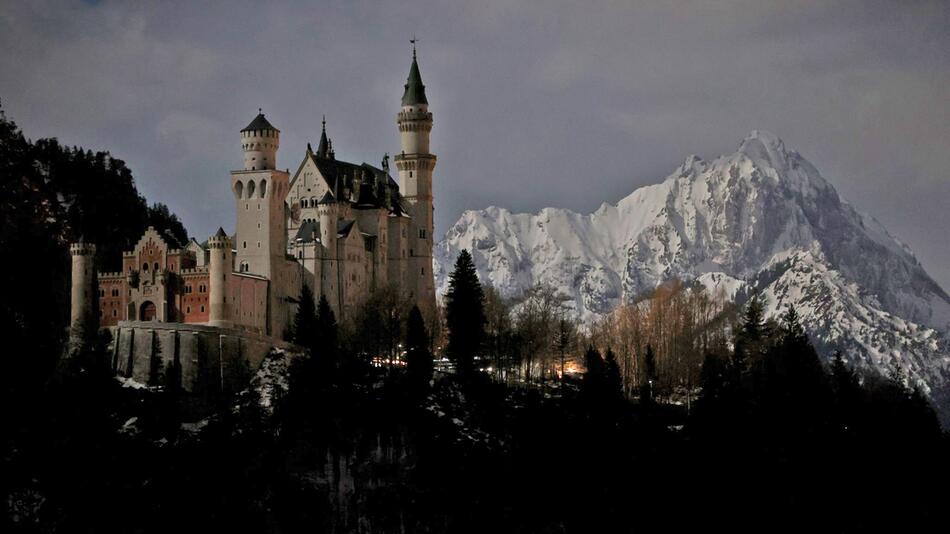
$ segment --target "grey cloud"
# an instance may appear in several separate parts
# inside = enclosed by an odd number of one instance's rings
[[[420,63],[435,117],[433,149],[437,154],[437,228],[444,231],[464,209],[494,204],[532,212],[549,204],[587,211],[664,177],[691,152],[707,158],[730,151],[753,128],[772,130],[814,162],[851,203],[879,218],[895,235],[909,244],[944,288],[950,287],[949,216],[950,184],[950,4],[938,1],[763,2],[759,1],[575,2],[558,1],[359,2],[217,3],[36,2],[7,4],[0,13],[0,92],[5,110],[33,136],[58,136],[65,142],[109,149],[130,164],[148,198],[169,203],[197,237],[234,222],[229,197],[224,192],[228,170],[241,162],[235,134],[261,106],[282,132],[281,167],[296,166],[307,142],[317,139],[324,112],[340,158],[373,162],[398,148],[395,114],[408,67],[408,36],[420,36]]]

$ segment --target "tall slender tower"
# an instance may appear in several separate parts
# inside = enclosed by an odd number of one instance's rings
[[[222,228],[219,228],[215,235],[211,236],[208,241],[208,246],[210,254],[209,263],[209,325],[214,326],[232,327],[232,317],[228,307],[227,298],[227,288],[232,269],[232,244],[229,238]]]
[[[396,117],[401,139],[401,153],[394,158],[399,174],[401,192],[407,203],[407,208],[411,218],[408,240],[410,254],[404,287],[409,291],[426,318],[432,320],[435,308],[435,297],[434,280],[432,271],[434,218],[432,176],[437,157],[429,152],[430,134],[433,122],[417,62],[415,43],[413,38],[412,64],[401,101],[401,110]]]
[[[286,225],[284,199],[289,187],[289,174],[276,169],[276,159],[279,146],[279,130],[269,123],[263,113],[259,113],[248,126],[241,130],[241,141],[244,154],[244,169],[231,172],[232,189],[235,195],[237,222],[236,232],[237,236],[233,245],[236,251],[236,270],[273,279],[275,264],[282,262],[286,252]]]
[[[75,341],[82,341],[94,337],[97,331],[98,321],[95,304],[99,301],[96,293],[95,245],[86,243],[81,239],[70,246],[71,261],[71,308],[70,312],[71,337]]]

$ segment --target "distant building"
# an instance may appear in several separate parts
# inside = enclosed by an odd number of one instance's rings
[[[149,227],[133,249],[123,254],[121,272],[97,273],[99,326],[117,326],[120,321],[153,321],[200,324],[279,338],[291,323],[303,283],[308,285],[318,298],[325,295],[340,321],[352,317],[355,308],[376,288],[391,284],[419,306],[426,317],[432,317],[436,305],[432,264],[433,210],[432,175],[437,157],[428,151],[432,120],[414,49],[412,62],[397,118],[402,150],[393,158],[398,172],[398,184],[390,175],[389,155],[384,155],[379,167],[337,160],[325,124],[316,151],[309,145],[294,175],[276,169],[280,132],[261,112],[239,133],[244,154],[243,169],[231,172],[230,187],[235,203],[238,224],[232,236],[220,229],[203,244],[193,240],[184,244]],[[94,313],[91,268],[95,246],[78,243],[71,248],[73,259],[72,315],[74,324]]]

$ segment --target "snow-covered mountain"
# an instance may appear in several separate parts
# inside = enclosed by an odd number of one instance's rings
[[[899,367],[931,394],[946,416],[950,408],[950,296],[926,273],[911,251],[873,219],[844,201],[811,163],[770,133],[755,131],[742,141],[736,153],[707,162],[693,155],[661,183],[640,188],[614,205],[604,203],[595,213],[584,214],[548,207],[535,214],[517,214],[497,207],[465,212],[435,249],[436,289],[443,295],[456,256],[462,248],[471,250],[481,279],[511,297],[539,282],[554,284],[569,295],[579,317],[588,321],[672,278],[697,281],[732,294],[758,291],[765,295],[772,314],[794,303],[814,340],[824,349],[843,348],[855,364],[889,372]]]

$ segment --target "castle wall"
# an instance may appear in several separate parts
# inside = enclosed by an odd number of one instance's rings
[[[186,269],[181,272],[182,286],[178,295],[178,307],[183,323],[207,323],[210,316],[210,276],[207,268],[202,269]]]
[[[126,318],[128,297],[127,276],[123,273],[98,273],[99,309],[99,321],[100,327],[114,326]]]
[[[244,273],[233,272],[228,280],[227,299],[230,304],[230,321],[236,325],[240,325],[253,331],[263,334],[267,334],[268,320],[267,312],[268,300],[268,279]]]
[[[231,395],[244,389],[268,352],[274,347],[289,348],[289,344],[264,336],[238,329],[227,329],[193,324],[123,321],[111,329],[113,336],[113,368],[116,375],[129,378],[143,384],[164,385],[177,382],[185,392],[210,401],[223,395]]]

